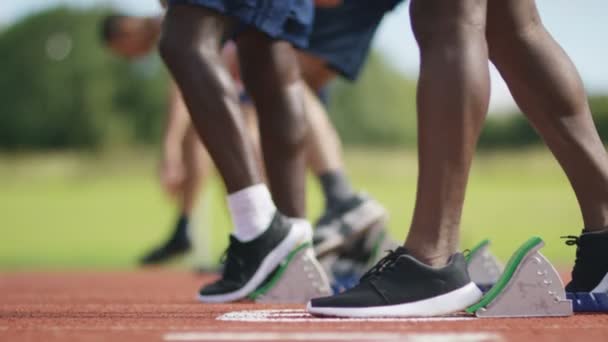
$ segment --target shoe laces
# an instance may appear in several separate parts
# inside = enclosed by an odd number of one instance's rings
[[[231,242],[222,255],[220,261],[224,266],[223,279],[238,279],[242,276],[241,271],[244,265],[244,261],[235,251],[237,242],[232,240],[231,237]]]
[[[572,246],[576,245],[577,247],[576,254],[575,265],[577,264],[580,258],[581,254],[580,249],[581,251],[579,244],[580,238],[581,237],[572,235],[567,235],[569,236],[562,236],[559,238],[567,240],[564,243],[568,246]]]
[[[575,275],[579,272],[580,262],[582,258],[581,255],[581,249],[579,244],[580,238],[579,236],[569,235],[565,236],[561,236],[560,238],[565,240],[565,244],[568,246],[577,246],[574,265],[571,273],[572,279],[576,279]]]
[[[559,237],[562,239],[566,239],[565,244],[569,246],[578,245],[579,243],[579,236],[569,235],[567,236],[563,236]]]
[[[378,262],[368,271],[362,276],[361,280],[363,280],[376,276],[380,274],[386,270],[391,268],[395,263],[398,258],[403,254],[397,252],[397,250],[389,250],[385,252],[389,253]]]

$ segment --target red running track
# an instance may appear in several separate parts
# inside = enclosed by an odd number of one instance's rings
[[[294,340],[343,341],[347,340],[370,341],[385,339],[420,342],[449,341],[586,341],[608,341],[608,315],[578,315],[567,318],[518,319],[499,319],[405,320],[376,322],[308,319],[301,310],[303,306],[294,305],[280,306],[265,306],[248,303],[239,303],[227,305],[208,305],[195,301],[196,290],[213,276],[153,269],[142,271],[104,272],[0,273],[0,341],[218,341],[263,341]],[[278,314],[279,319],[262,322],[223,321],[216,319],[229,312],[262,309],[293,309],[283,314]]]

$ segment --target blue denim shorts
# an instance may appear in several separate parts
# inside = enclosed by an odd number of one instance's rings
[[[286,41],[299,48],[305,48],[308,44],[308,38],[312,29],[314,13],[313,0],[169,0],[169,5],[184,4],[204,7],[218,12],[224,15],[236,18],[239,23],[236,34],[251,27],[266,34],[272,38]]]
[[[308,46],[305,51],[322,59],[333,69],[344,77],[350,80],[356,80],[368,56],[373,37],[384,15],[404,0],[343,0],[342,4],[336,7],[316,9],[313,27]]]

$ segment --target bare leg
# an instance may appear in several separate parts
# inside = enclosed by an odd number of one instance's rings
[[[169,237],[165,242],[151,250],[141,259],[141,263],[145,265],[150,264],[159,264],[167,261],[190,250],[192,245],[191,236],[189,233],[192,214],[200,190],[200,186],[204,183],[209,173],[210,165],[207,154],[193,128],[187,124],[183,138],[181,141],[181,160],[178,162],[183,165],[183,175],[180,180],[176,185],[173,193],[176,197],[179,215],[174,228]]]
[[[310,88],[306,87],[306,108],[307,118],[311,129],[306,143],[307,147],[307,154],[309,166],[317,176],[332,171],[342,170],[344,166],[342,158],[342,148],[340,140],[337,133],[328,118],[325,108],[320,102],[316,94],[314,94]]]
[[[201,186],[207,181],[210,173],[211,164],[209,158],[205,149],[201,143],[193,127],[189,127],[183,142],[183,154],[185,174],[184,181],[181,187],[182,191],[180,201],[181,210],[183,214],[190,216],[196,203]]]
[[[486,0],[413,0],[411,4],[412,26],[421,51],[421,65],[417,96],[418,110],[418,127],[419,171],[416,204],[410,231],[405,244],[410,253],[423,262],[433,265],[443,265],[451,254],[457,251],[459,242],[459,227],[470,166],[480,131],[487,112],[489,99],[489,78],[487,46],[485,36]]]
[[[300,51],[297,56],[302,72],[302,76],[307,84],[306,99],[306,115],[311,129],[306,142],[308,159],[309,165],[316,175],[320,175],[329,172],[343,169],[342,150],[341,142],[335,129],[329,120],[326,110],[316,94],[322,90],[328,83],[336,77],[335,72],[328,68],[325,62],[317,57]]]
[[[324,215],[329,214],[337,208],[343,207],[347,203],[351,203],[356,194],[344,171],[343,152],[339,136],[329,118],[326,108],[320,101],[318,94],[328,83],[336,77],[336,73],[328,67],[325,61],[311,54],[300,52],[298,58],[302,70],[302,74],[308,86],[306,97],[306,116],[311,129],[306,142],[308,164],[319,180],[325,200],[325,211]]]
[[[264,166],[264,160],[261,149],[260,142],[260,135],[258,123],[257,114],[255,107],[252,103],[242,103],[241,107],[245,116],[246,125],[248,133],[249,133],[254,144],[254,150],[256,154],[257,165],[259,166],[261,176],[265,183],[267,183],[267,179],[266,172]]]
[[[318,57],[309,53],[299,52],[297,55],[298,61],[301,67],[303,78],[309,86],[314,92],[318,92],[336,77],[336,73],[328,67],[326,62]]]
[[[491,61],[495,64],[506,81],[517,103],[545,141],[565,171],[574,189],[582,212],[585,228],[591,231],[605,229],[608,225],[608,157],[594,125],[581,80],[574,66],[566,54],[545,29],[542,24],[534,0],[502,0],[500,1],[489,1],[487,35]]]
[[[280,212],[292,217],[305,217],[306,211],[305,194],[306,158],[304,146],[308,127],[305,117],[303,98],[303,83],[300,79],[300,74],[294,50],[289,43],[270,39],[264,34],[254,31],[241,33],[237,42],[239,50],[243,80],[256,105],[263,154],[272,195]]]
[[[224,180],[228,193],[231,193],[262,182],[256,165],[253,144],[247,131],[239,103],[238,94],[230,75],[223,63],[220,54],[220,47],[222,39],[232,25],[231,20],[214,12],[195,6],[176,5],[170,7],[165,18],[163,34],[160,43],[160,52],[181,90],[194,124],[210,155]]]

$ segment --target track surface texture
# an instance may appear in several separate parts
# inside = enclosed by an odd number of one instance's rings
[[[192,274],[187,272],[152,269],[143,271],[104,272],[0,273],[0,341],[261,341],[297,341],[301,340],[326,341],[364,341],[391,340],[423,342],[428,341],[608,341],[608,315],[578,315],[568,318],[521,319],[481,319],[457,317],[452,319],[367,321],[313,319],[302,312],[303,306],[293,305],[260,305],[245,303],[210,305],[198,303],[194,298],[200,285],[211,280],[213,276]],[[241,315],[235,313],[250,310],[265,310],[278,318],[262,322],[240,321]]]

